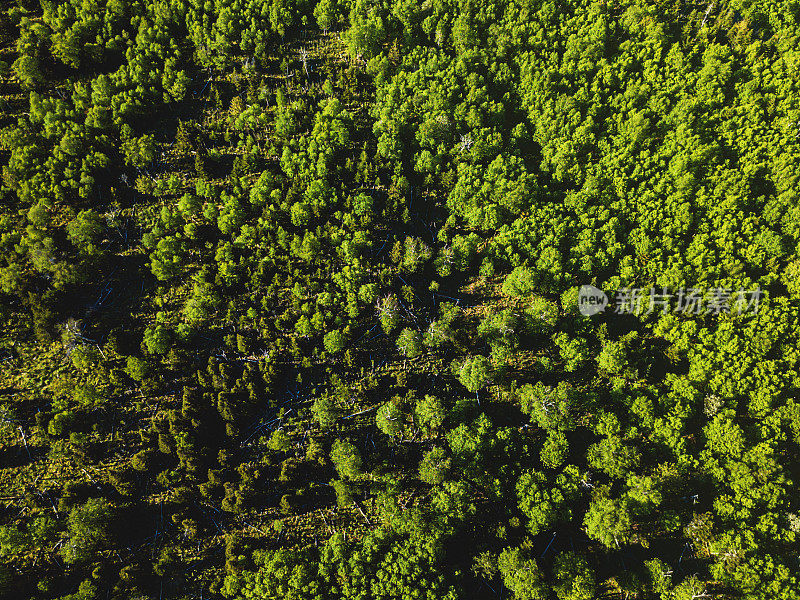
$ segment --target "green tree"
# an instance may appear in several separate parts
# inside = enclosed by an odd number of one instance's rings
[[[534,291],[536,284],[534,275],[529,268],[522,266],[517,266],[506,278],[502,286],[503,293],[507,295],[517,297],[528,296]]]
[[[393,293],[383,298],[378,300],[377,307],[379,317],[381,325],[385,333],[390,334],[398,324],[400,317],[399,312],[400,306],[396,296]]]
[[[398,401],[395,399],[387,402],[377,409],[375,421],[377,426],[384,434],[393,437],[402,433],[404,428],[404,415],[399,405]]]
[[[180,273],[180,268],[182,259],[181,254],[181,243],[176,236],[169,236],[157,241],[154,251],[150,254],[151,264],[151,270],[155,277],[161,281],[166,281],[174,277]]]
[[[142,168],[148,165],[155,159],[156,153],[156,145],[153,135],[146,134],[138,138],[132,138],[123,142],[121,147],[126,165],[138,168]]]
[[[548,431],[547,436],[542,446],[540,453],[540,458],[543,465],[549,468],[556,468],[564,462],[568,454],[569,448],[567,439],[563,432],[554,429]]]
[[[31,539],[30,535],[26,532],[20,531],[17,527],[11,526],[2,526],[0,529],[0,555],[6,557],[24,552],[30,547]]]
[[[269,599],[302,600],[319,597],[320,589],[310,557],[305,553],[287,549],[259,551],[253,555],[258,569],[254,571],[243,571],[239,568],[231,569],[225,579],[222,591],[225,596],[245,600]]]
[[[327,428],[332,426],[338,419],[341,415],[341,411],[334,397],[327,394],[315,398],[312,408],[312,412],[315,418],[322,428]]]
[[[333,442],[330,454],[331,459],[337,471],[342,479],[353,479],[361,475],[362,461],[361,456],[357,448],[351,442],[337,439]]]
[[[558,600],[591,600],[596,597],[597,587],[594,572],[584,557],[574,552],[566,551],[556,557],[553,569],[555,582],[554,589]]]
[[[423,348],[422,341],[422,337],[418,331],[409,328],[405,328],[401,332],[397,339],[397,346],[400,352],[405,356],[409,358],[413,358],[419,356],[422,352]]]
[[[451,465],[451,460],[447,455],[445,450],[440,447],[435,447],[425,454],[419,465],[419,476],[421,480],[431,485],[439,485],[446,479],[449,474]]]
[[[436,396],[426,395],[424,398],[417,400],[414,409],[415,424],[421,429],[425,431],[430,432],[437,430],[441,427],[445,417],[445,410],[440,400]]]
[[[535,471],[529,471],[522,474],[517,482],[516,489],[519,508],[528,518],[528,530],[535,535],[546,529],[551,528],[556,522],[569,519],[571,512],[568,501],[559,487],[549,485],[545,475]]]
[[[345,348],[347,341],[346,335],[341,330],[334,330],[325,334],[324,339],[324,345],[327,352],[334,354],[341,352]]]
[[[108,528],[113,514],[111,505],[105,500],[101,498],[92,498],[72,509],[67,519],[68,539],[60,552],[65,561],[70,564],[87,562],[97,555],[94,553],[109,541]]]
[[[89,209],[87,210],[82,210],[73,220],[68,223],[66,228],[68,237],[73,244],[82,250],[86,252],[90,251],[99,240],[106,229],[106,225],[102,218],[94,211]]]
[[[126,372],[134,381],[141,382],[145,380],[149,375],[150,371],[150,367],[147,361],[141,358],[134,356],[129,356],[126,360]]]
[[[337,479],[332,481],[331,484],[335,492],[338,506],[344,508],[351,506],[353,503],[352,491],[350,485],[345,481]]]
[[[316,5],[313,12],[315,18],[320,29],[326,31],[332,28],[336,23],[338,16],[338,8],[336,0],[320,0]]]
[[[506,548],[500,554],[498,560],[498,567],[504,584],[514,595],[517,600],[544,600],[547,596],[547,589],[544,583],[542,575],[535,560],[531,558],[525,558],[521,549],[517,548]]]
[[[457,372],[458,381],[471,392],[477,392],[489,383],[492,377],[491,363],[486,357],[480,355],[464,359]]]
[[[693,575],[685,579],[672,590],[671,597],[675,600],[693,600],[699,598],[707,597],[707,586],[697,575]]]
[[[288,451],[292,445],[291,437],[285,433],[282,429],[276,429],[271,435],[268,441],[268,447],[272,450],[280,452]]]
[[[143,342],[147,352],[151,354],[162,355],[166,353],[172,343],[172,335],[170,330],[165,326],[157,323],[155,326],[147,328],[144,333]]]
[[[589,537],[598,541],[610,548],[618,548],[631,540],[633,533],[632,519],[627,501],[623,500],[615,500],[610,498],[600,497],[592,500],[584,519],[585,529]]]
[[[624,444],[618,436],[612,435],[590,446],[587,453],[587,460],[592,467],[601,470],[614,478],[623,478],[639,461],[639,453],[634,447]]]

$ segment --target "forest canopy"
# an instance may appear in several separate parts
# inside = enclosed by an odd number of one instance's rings
[[[318,0],[1,0],[0,19],[0,598],[44,600],[480,599],[553,600],[800,600],[800,160],[800,6],[793,0]],[[590,315],[579,304],[587,285],[608,299]]]

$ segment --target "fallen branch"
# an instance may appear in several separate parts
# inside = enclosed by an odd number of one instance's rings
[[[353,417],[370,412],[377,409],[379,407],[377,406],[373,406],[373,407],[348,415],[341,417],[344,419]]]

